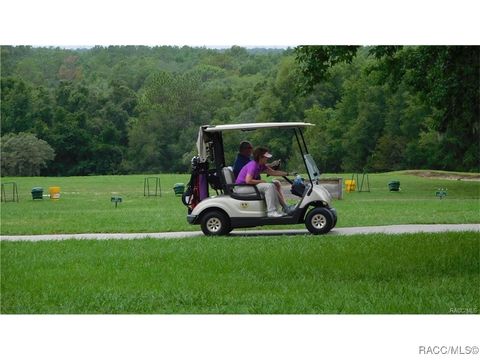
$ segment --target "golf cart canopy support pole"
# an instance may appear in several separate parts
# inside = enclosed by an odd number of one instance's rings
[[[223,142],[223,137],[221,132],[218,132],[214,133],[210,133],[211,139],[213,140],[214,148],[213,147],[214,154],[215,166],[217,171],[221,171],[223,167],[225,167],[224,147]]]
[[[302,128],[298,128],[298,130],[300,133],[301,138],[304,146],[305,152],[305,154],[309,154],[307,146],[304,138],[303,133],[301,129]]]
[[[300,150],[302,159],[304,163],[305,168],[307,171],[308,176],[311,184],[311,190],[313,187],[313,181],[308,170],[308,168],[306,160],[304,155],[308,153],[308,149],[307,149],[305,141],[302,133],[300,129],[298,129],[299,132],[302,139],[302,141],[305,147],[305,154],[303,149],[298,135],[297,133],[297,129],[294,129],[295,136]]]

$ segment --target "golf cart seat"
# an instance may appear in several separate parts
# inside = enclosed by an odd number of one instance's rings
[[[225,193],[235,199],[240,200],[263,200],[264,198],[255,185],[243,184],[235,184],[235,180],[234,175],[232,169],[228,167],[224,167],[222,170],[222,174],[225,186]],[[243,187],[241,194],[237,190]],[[249,188],[248,191],[243,190],[245,188]]]

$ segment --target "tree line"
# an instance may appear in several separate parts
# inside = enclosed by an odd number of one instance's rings
[[[464,171],[479,171],[479,47],[390,47],[300,46],[294,49],[247,49],[237,46],[222,50],[186,47],[113,46],[74,50],[68,49],[1,46],[1,100],[2,174],[68,176],[72,175],[183,172],[188,171],[190,159],[195,153],[196,132],[201,124],[277,121],[309,121],[318,125],[306,131],[310,150],[323,172],[380,171],[410,168],[427,168]],[[245,134],[230,134],[224,138],[227,158],[233,161],[238,143],[246,137],[255,144],[269,146],[274,154],[294,167],[298,164],[291,132],[286,131],[267,131]],[[18,166],[27,159],[30,164]],[[45,154],[46,158],[30,154]]]

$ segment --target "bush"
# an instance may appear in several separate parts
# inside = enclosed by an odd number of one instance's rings
[[[53,149],[46,141],[39,139],[34,135],[29,133],[21,133],[17,134],[11,133],[1,137],[1,165],[2,175],[7,176],[32,176],[39,175],[41,169],[47,166],[47,162],[54,159],[55,153]]]

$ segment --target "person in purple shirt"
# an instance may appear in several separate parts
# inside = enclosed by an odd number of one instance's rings
[[[278,207],[281,206],[288,211],[292,211],[291,207],[287,206],[283,198],[276,188],[275,184],[266,182],[266,181],[260,179],[260,173],[266,173],[271,176],[286,176],[290,175],[286,172],[275,170],[268,166],[267,162],[272,156],[265,147],[257,147],[253,153],[254,159],[247,163],[241,170],[236,180],[235,184],[245,184],[256,185],[260,193],[264,194],[267,207],[267,217],[279,217],[287,215],[281,211],[277,211]],[[245,192],[251,192],[251,190],[246,187],[240,187],[235,190],[240,193]]]
[[[252,160],[253,147],[251,143],[247,141],[242,141],[239,146],[239,151],[234,162],[232,169],[235,179],[237,178],[240,171],[246,164]],[[280,165],[280,160],[276,160],[270,164],[266,164],[276,171]]]

